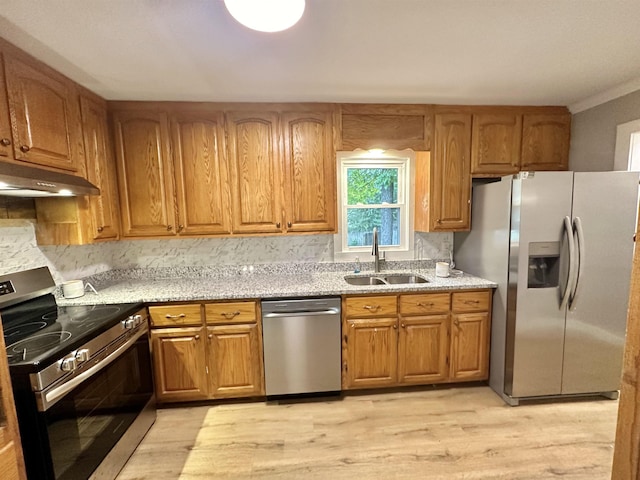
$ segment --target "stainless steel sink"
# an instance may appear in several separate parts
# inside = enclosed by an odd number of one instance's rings
[[[352,276],[345,276],[344,278],[346,282],[352,285],[378,285],[391,284],[395,285],[402,284],[414,284],[427,283],[430,281],[420,275],[411,273],[409,274],[376,274]]]

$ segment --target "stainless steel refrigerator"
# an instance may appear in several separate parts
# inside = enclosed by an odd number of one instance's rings
[[[546,397],[595,394],[616,398],[621,374],[638,198],[638,172],[525,172],[473,188],[471,231],[454,234],[454,256],[456,267],[472,274],[492,280],[498,284],[493,303],[489,384],[509,404],[516,405],[523,399]]]

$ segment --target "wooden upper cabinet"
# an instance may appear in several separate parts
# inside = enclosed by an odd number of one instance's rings
[[[430,184],[432,188],[430,205],[431,231],[457,231],[470,230],[470,204],[471,186],[470,163],[471,135],[471,115],[459,113],[444,114],[435,114],[434,154],[433,152]]]
[[[407,148],[423,151],[431,149],[431,106],[426,105],[343,104],[341,108],[341,144],[337,147],[342,150],[367,149],[381,148],[402,150]]]
[[[229,112],[226,117],[227,125],[229,160],[231,164],[231,186],[233,214],[233,233],[277,233],[282,231],[282,156],[280,151],[278,113],[273,112]]]
[[[151,111],[125,111],[115,111],[113,118],[121,209],[122,236],[152,236],[175,235],[177,229],[173,185],[173,171],[170,158],[168,121],[166,113]]]
[[[89,197],[92,224],[91,229],[91,235],[93,240],[117,239],[119,235],[119,225],[117,187],[115,163],[112,153],[108,124],[106,104],[85,96],[81,96],[81,107],[87,175],[88,180],[100,189],[100,195]]]
[[[566,170],[568,167],[569,145],[571,129],[571,116],[569,112],[565,114],[524,114],[523,120],[521,170],[525,171],[534,170]]]
[[[79,170],[82,163],[83,149],[78,97],[74,85],[62,77],[53,76],[52,72],[41,70],[11,55],[5,54],[4,61],[11,122],[14,159],[74,172]]]
[[[475,176],[482,176],[487,175],[492,176],[514,174],[520,170],[520,151],[522,127],[522,115],[515,113],[498,113],[488,114],[473,114],[471,161],[471,173]]]
[[[231,233],[231,221],[228,167],[224,141],[224,115],[220,112],[201,113],[185,111],[181,111],[171,115],[171,128],[176,186],[176,194],[179,220],[178,231],[180,235],[226,234]]]
[[[286,113],[281,116],[284,133],[284,157],[286,205],[285,214],[286,232],[335,232],[336,199],[335,176],[335,151],[333,147],[333,132],[331,111],[326,113]]]
[[[9,110],[5,77],[4,70],[4,63],[2,60],[2,54],[0,51],[0,159],[5,157],[9,158],[13,157],[12,139],[11,130]]]

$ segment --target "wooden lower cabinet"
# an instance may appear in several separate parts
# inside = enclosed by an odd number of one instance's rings
[[[151,334],[156,386],[156,396],[159,403],[199,400],[208,399],[207,376],[205,368],[206,362],[206,357],[204,335],[204,327],[153,329]]]
[[[233,398],[264,395],[264,379],[262,353],[262,333],[256,301],[244,301],[209,304],[194,304],[155,306],[149,308],[152,328],[151,338],[156,382],[156,396],[159,403],[181,402],[223,398]]]
[[[379,387],[484,380],[488,379],[488,368],[491,290],[464,291],[406,294],[391,296],[348,297],[343,300],[343,367],[342,386],[344,390]]]
[[[226,325],[207,327],[208,336],[209,358],[208,367],[210,378],[210,395],[216,398],[231,397],[257,396],[264,394],[262,364],[262,340],[260,326],[257,322],[252,324]]]
[[[397,317],[390,318],[360,319],[347,319],[346,324],[347,330],[343,334],[343,338],[347,338],[348,343],[345,370],[346,385],[350,388],[369,388],[395,385],[397,381]]]

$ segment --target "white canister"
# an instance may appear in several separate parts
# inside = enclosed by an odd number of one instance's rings
[[[449,277],[450,273],[450,270],[449,263],[445,262],[437,262],[436,265],[436,276],[439,277]]]
[[[84,288],[84,284],[82,280],[73,280],[62,283],[62,288],[63,294],[65,298],[75,298],[83,296],[85,292]]]

